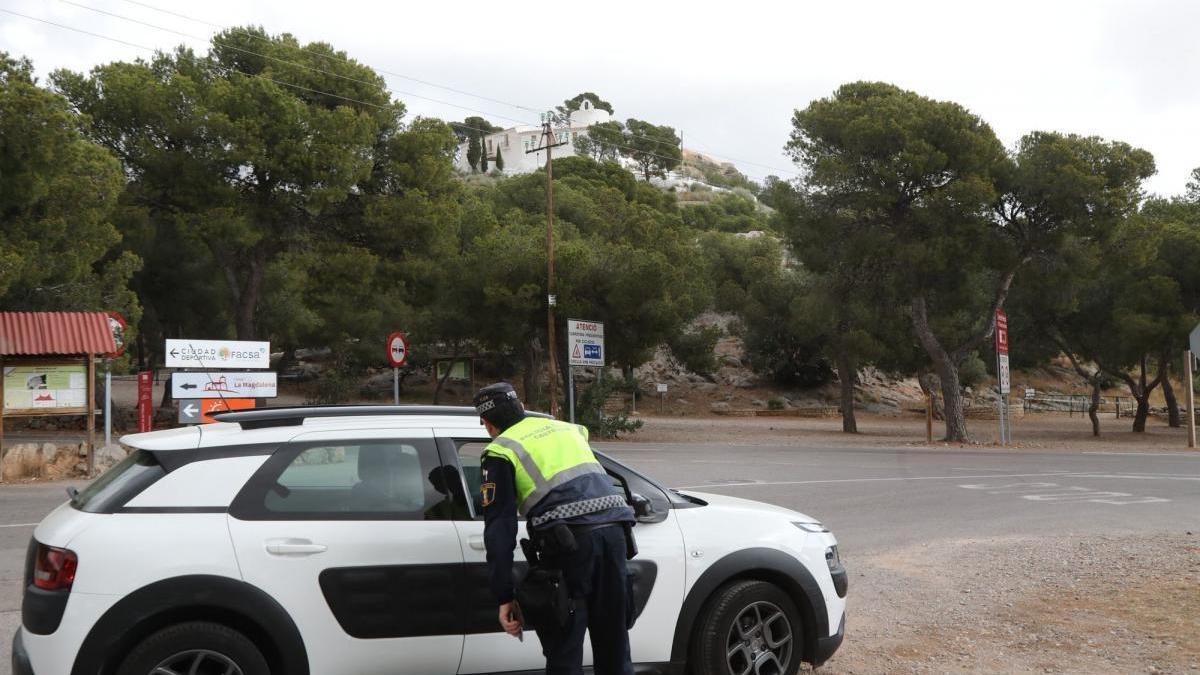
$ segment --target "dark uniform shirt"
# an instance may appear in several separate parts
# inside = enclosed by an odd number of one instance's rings
[[[485,527],[484,536],[490,575],[489,580],[491,589],[500,604],[511,602],[514,596],[512,573],[513,557],[518,529],[518,517],[516,501],[515,474],[512,465],[504,459],[484,456],[482,463],[481,488]]]

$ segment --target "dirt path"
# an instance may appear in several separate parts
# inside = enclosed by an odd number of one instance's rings
[[[860,414],[858,418],[859,434],[842,434],[840,418],[752,417],[699,416],[677,417],[641,416],[644,427],[626,439],[638,442],[693,442],[742,444],[794,442],[805,447],[928,447],[924,420],[913,416],[892,416]],[[1014,420],[1012,449],[1105,452],[1187,452],[1185,428],[1172,429],[1162,420],[1151,418],[1144,433],[1131,433],[1131,419],[1109,417],[1101,420],[1101,437],[1092,437],[1088,418],[1060,413],[1037,413]],[[968,428],[975,441],[968,447],[996,446],[998,435],[997,422],[993,420],[968,420]],[[935,421],[933,447],[951,447],[937,441],[941,430]]]
[[[1132,538],[1082,537],[963,540],[932,543],[845,562],[852,573],[846,642],[840,652],[819,672],[831,674],[967,672],[1072,673],[1200,673],[1200,537],[1192,534]]]

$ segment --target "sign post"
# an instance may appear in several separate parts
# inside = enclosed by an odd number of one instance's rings
[[[604,323],[584,320],[568,319],[568,373],[572,378],[570,387],[573,391],[573,377],[571,370],[574,366],[595,367],[603,368],[605,364],[604,343]],[[569,398],[570,413],[570,419],[574,421],[574,398],[572,394]]]
[[[573,424],[575,423],[575,386],[573,374],[574,372],[574,366],[568,364],[567,368],[568,384],[567,386],[568,390],[569,421]]]
[[[144,433],[152,430],[153,422],[153,371],[144,371],[138,373],[137,379],[138,383],[138,433]]]
[[[1194,352],[1188,349],[1184,354],[1184,374],[1185,402],[1187,418],[1188,442],[1188,448],[1196,448],[1196,427],[1194,405],[1193,380],[1193,366]]]
[[[660,397],[660,415],[664,414],[665,399],[668,389],[668,385],[665,383],[656,383],[656,390]]]
[[[996,313],[995,339],[997,356],[997,371],[999,395],[999,405],[1000,439],[1001,445],[1007,445],[1011,440],[1008,416],[1008,398],[1011,388],[1009,360],[1009,338],[1007,318],[1006,313],[998,309]]]
[[[389,336],[387,346],[389,361],[393,368],[393,385],[394,403],[398,406],[400,402],[399,391],[399,368],[403,367],[407,363],[408,355],[408,347],[405,334],[398,332],[394,332]]]

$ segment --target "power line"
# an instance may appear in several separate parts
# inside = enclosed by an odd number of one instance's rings
[[[278,85],[380,109],[390,109],[389,107],[375,103],[279,80],[261,74],[251,73],[214,63],[213,67],[229,73],[237,73],[249,77],[255,77]],[[25,14],[4,8],[0,8],[2,12],[62,29],[137,48],[156,54],[159,49]],[[59,0],[69,4],[127,20],[161,30],[199,40],[203,38],[160,27],[86,6],[69,0]],[[377,87],[377,84],[344,76],[290,61],[230,46],[241,51],[334,76],[370,84]],[[462,109],[482,115],[493,115],[483,111],[407,92],[392,90],[388,93],[398,93]],[[608,144],[613,148],[641,153],[653,157],[673,162],[676,158],[626,145]],[[453,126],[490,135],[496,132],[455,122]],[[495,116],[522,124],[530,124],[522,120],[496,115]],[[633,137],[654,140],[642,135],[632,134]],[[743,174],[749,177],[758,178],[750,174]],[[124,0],[131,3],[135,0]]]
[[[372,68],[378,72],[439,89],[535,113],[541,113],[541,110],[485,96],[436,83],[426,80],[378,68]],[[227,30],[245,35],[252,38],[269,41],[269,39],[239,28],[223,26],[219,24],[158,7],[138,0],[121,0],[124,2],[168,15],[222,30]],[[317,54],[323,58],[343,62],[349,60],[330,55]]]
[[[258,73],[251,73],[212,62],[212,67],[229,73],[237,73],[247,77],[253,77],[282,86],[383,110],[391,110],[389,106],[379,104],[283,81]],[[5,13],[51,26],[132,47],[153,53],[159,53],[159,49],[79,28],[36,17],[0,7],[0,11]],[[484,133],[491,133],[490,131],[453,122],[454,126]],[[468,110],[482,114],[488,114],[479,111],[467,108]]]
[[[314,72],[328,75],[340,79],[379,88],[392,95],[399,94],[457,108],[482,115],[486,115],[522,124],[531,124],[526,121],[476,109],[410,92],[391,89],[378,83],[311,66],[306,64],[265,54],[240,47],[214,36],[210,39],[150,23],[70,0],[58,0],[65,4],[157,30],[202,42],[210,42],[242,53],[301,68]],[[309,55],[332,59],[344,64],[351,64],[352,62],[316,52],[304,52]],[[236,30],[244,35],[276,44],[269,40],[248,31]]]
[[[540,114],[543,110],[511,102],[493,98],[383,69],[372,66],[374,70],[392,76],[420,83],[424,85],[507,106],[517,109]],[[257,40],[271,42],[268,38],[234,27],[228,27],[199,18],[161,8],[140,0],[121,0],[126,3],[211,27],[242,34]],[[800,176],[799,172],[792,169],[784,169],[710,151],[706,153],[717,159],[756,166],[780,173]],[[498,118],[531,126],[536,126],[531,122],[489,113],[479,113],[492,115]],[[350,61],[327,54],[315,54],[322,58],[342,62]],[[638,134],[631,134],[631,136],[649,140],[654,140]],[[59,0],[67,3],[83,7],[70,0]],[[108,12],[102,12],[120,18],[125,18]]]

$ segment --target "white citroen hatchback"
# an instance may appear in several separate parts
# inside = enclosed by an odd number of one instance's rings
[[[399,406],[268,409],[224,414],[218,424],[125,436],[128,457],[46,517],[33,534],[26,562],[22,625],[13,639],[14,675],[370,675],[534,672],[544,665],[536,639],[519,642],[500,631],[488,585],[478,492],[480,453],[488,440],[472,408]],[[781,508],[723,496],[673,491],[598,452],[615,486],[636,509],[639,555],[629,563],[638,618],[630,639],[638,672],[738,675],[796,673],[802,662],[821,665],[842,643],[847,579],[833,535],[813,518]],[[518,548],[517,575],[525,571]]]

